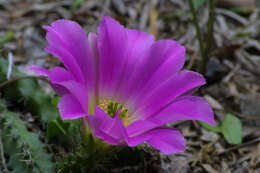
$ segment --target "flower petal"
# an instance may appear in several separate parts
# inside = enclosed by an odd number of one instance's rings
[[[142,116],[141,119],[144,119],[161,110],[162,109],[179,96],[180,96],[185,93],[204,84],[205,84],[205,80],[202,75],[198,73],[184,70],[176,74],[168,80],[159,85],[158,87],[153,89],[150,91],[146,91],[147,95],[140,100],[139,105],[142,105],[139,110],[135,113],[138,116]]]
[[[178,42],[171,40],[160,40],[153,44],[150,49],[145,52],[145,56],[140,60],[142,62],[136,64],[138,67],[134,73],[132,78],[128,84],[129,89],[128,93],[130,98],[130,102],[134,100],[138,100],[144,96],[147,91],[155,88],[162,81],[164,81],[177,72],[180,71],[184,64],[185,60],[185,48],[181,46]],[[138,104],[140,103],[135,103]]]
[[[73,76],[63,68],[59,67],[56,67],[51,70],[48,70],[44,68],[36,66],[32,66],[28,68],[28,70],[32,70],[38,74],[38,75],[48,77],[50,78],[50,82],[52,87],[57,93],[57,94],[61,96],[67,93],[68,93],[67,89],[60,85],[53,83],[56,83],[69,80],[73,80]]]
[[[88,35],[88,40],[90,44],[90,47],[93,53],[95,68],[95,74],[97,75],[95,80],[95,84],[92,86],[94,87],[89,90],[94,92],[89,92],[89,94],[91,98],[91,101],[92,99],[95,103],[95,99],[96,100],[98,96],[98,92],[99,84],[97,78],[98,80],[98,56],[99,52],[98,54],[97,41],[97,35],[94,33],[90,32]]]
[[[152,136],[147,142],[149,144],[155,148],[159,150],[164,154],[171,154],[183,152],[185,151],[185,140],[183,135],[177,130],[169,128],[159,128],[161,129],[156,129],[150,132]]]
[[[160,126],[162,126],[162,124],[155,121],[142,120],[138,120],[132,123],[126,128],[128,136],[131,137],[139,135],[145,132]]]
[[[97,138],[103,139],[104,142],[114,145],[119,145],[121,143],[121,139],[118,139],[113,137],[107,133],[106,133],[99,128],[94,131],[94,136],[99,137]]]
[[[60,47],[48,46],[44,50],[50,53],[60,59],[63,63],[66,68],[74,77],[78,82],[84,83],[85,81],[83,74],[76,61],[74,57],[65,49]]]
[[[69,93],[67,89],[63,86],[58,84],[56,84],[61,82],[73,80],[75,78],[70,74],[72,73],[70,73],[63,68],[59,67],[56,67],[54,68],[50,71],[49,79],[50,77],[50,82],[52,87],[56,92],[59,96],[61,96],[65,94]]]
[[[63,120],[74,119],[75,119],[86,116],[86,114],[83,110],[78,101],[73,95],[69,94],[64,94],[66,95],[62,96],[58,104],[59,111]]]
[[[177,99],[173,102],[171,103],[164,109],[155,115],[147,119],[148,121],[155,122],[161,125],[165,125],[164,124],[182,120],[200,120],[212,125],[215,125],[214,115],[213,111],[210,106],[204,98],[195,96],[182,96]]]
[[[97,35],[95,33],[91,32],[88,34],[88,39],[90,46],[91,49],[93,53],[94,58],[94,62],[97,61],[98,55],[97,40]]]
[[[95,110],[95,114],[87,117],[86,120],[89,124],[89,126],[93,129],[94,133],[94,136],[98,137],[102,139],[106,142],[114,145],[118,145],[124,141],[125,135],[125,129],[121,120],[118,116],[119,112],[116,114],[114,118],[112,118],[101,109],[100,108],[96,106]]]
[[[126,48],[127,54],[127,59],[120,78],[119,86],[116,97],[118,99],[126,101],[129,97],[128,95],[129,93],[129,82],[131,78],[134,73],[138,68],[145,54],[149,49],[154,42],[154,38],[153,35],[143,32],[136,30],[130,29],[126,29],[128,43],[127,44],[127,50]]]
[[[37,66],[31,66],[26,69],[31,70],[38,74],[38,75],[48,77],[50,75],[50,71],[47,69]]]
[[[178,42],[171,40],[163,40],[156,42],[152,47],[150,54],[149,63],[145,64],[143,68],[141,68],[142,70],[141,74],[143,75],[147,74],[147,81],[142,78],[141,83],[141,90],[137,90],[138,94],[139,95],[134,98],[138,100],[142,98],[146,95],[147,95],[147,91],[150,91],[157,87],[161,82],[162,81],[166,81],[176,73],[180,71],[184,64],[185,60],[185,48],[178,43]],[[156,69],[151,69],[154,68]]]
[[[185,140],[182,134],[177,130],[171,128],[165,127],[160,127],[162,128],[158,128],[148,131],[148,132],[141,135],[136,136],[136,137],[126,139],[129,146],[135,146],[144,142],[146,142],[155,148],[159,150],[163,153],[166,154],[170,154],[177,153],[185,151]]]
[[[58,83],[66,81],[72,80],[74,79],[72,75],[70,74],[72,73],[70,73],[63,68],[61,67],[56,67],[52,69],[49,76],[51,82],[54,83]]]
[[[99,80],[100,88],[99,92],[100,92],[102,96],[108,97],[112,97],[117,89],[116,87],[119,81],[121,73],[123,69],[126,58],[127,38],[126,32],[123,26],[113,19],[107,16],[102,16],[102,20],[98,28],[98,36],[99,66]]]
[[[88,113],[88,95],[87,88],[83,85],[82,84],[72,80],[68,81],[64,81],[55,83],[53,84],[57,84],[67,89],[68,92],[73,95],[77,99],[81,106],[84,111],[84,112]]]
[[[79,68],[89,86],[93,86],[95,82],[95,70],[93,54],[91,51],[86,34],[79,24],[75,22],[69,20],[65,20],[61,19],[63,20],[58,20],[52,23],[51,26],[43,26],[48,31],[46,38],[49,44],[49,49],[51,48],[56,50],[62,50],[64,53],[65,49],[69,55],[60,57],[63,62],[65,66],[69,66],[69,62],[76,61],[76,63],[73,62],[74,65],[73,68]]]
[[[99,138],[108,143],[114,145],[119,145],[121,142],[121,140],[113,137],[109,134],[103,131],[103,129],[101,125],[102,123],[103,125],[103,120],[92,115],[85,117],[85,120],[88,125],[88,127],[90,127],[92,129],[93,133],[94,136]]]

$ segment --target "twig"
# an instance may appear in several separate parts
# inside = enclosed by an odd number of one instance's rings
[[[189,5],[192,13],[193,19],[193,23],[195,27],[198,41],[199,41],[200,53],[202,58],[202,62],[200,63],[199,70],[200,73],[205,74],[206,70],[207,70],[207,66],[209,58],[209,53],[212,45],[214,29],[214,23],[215,19],[214,10],[214,0],[209,0],[209,5],[208,24],[208,30],[207,34],[206,43],[204,47],[202,36],[199,25],[195,8],[193,2],[193,0],[189,0]]]
[[[199,152],[196,159],[194,160],[191,166],[194,167],[197,163],[202,161],[203,157],[205,157],[205,154],[208,153],[209,153],[209,152],[214,145],[220,140],[220,136],[219,136],[211,142],[203,146],[202,147]]]
[[[12,83],[18,80],[27,79],[38,79],[43,80],[47,82],[48,82],[47,78],[46,77],[38,76],[18,76],[20,77],[15,77],[11,79],[1,83],[0,85],[0,89],[7,85]]]
[[[246,26],[249,25],[249,22],[244,18],[239,15],[238,15],[233,12],[232,11],[219,8],[217,10],[216,8],[216,13],[221,14],[222,14],[231,18],[237,21]]]
[[[192,122],[194,125],[196,129],[200,129],[200,127],[198,123],[196,122],[198,121],[192,120]]]
[[[10,79],[12,74],[13,63],[14,59],[13,61],[13,56],[12,52],[9,52],[8,55],[8,62],[9,62],[8,66],[7,79],[9,80]]]
[[[209,12],[208,16],[209,16],[208,24],[208,28],[207,39],[206,46],[204,52],[204,57],[205,55],[203,62],[203,63],[207,63],[200,66],[203,68],[199,70],[203,74],[205,74],[208,61],[209,61],[209,53],[212,46],[213,37],[214,29],[215,14],[214,9],[214,0],[209,0]]]
[[[225,108],[226,113],[227,112],[231,112],[231,113],[236,115],[237,116],[241,118],[244,118],[250,120],[260,120],[260,117],[256,116],[252,116],[244,114],[239,113],[230,109],[231,108]]]
[[[10,172],[7,167],[4,156],[4,153],[2,141],[2,134],[0,129],[0,152],[1,156],[2,164],[4,170],[2,171],[5,173],[9,173]]]
[[[194,53],[191,57],[189,61],[189,63],[186,68],[187,70],[191,70],[193,66],[196,59],[197,53]]]
[[[189,4],[191,12],[192,12],[193,22],[194,25],[196,30],[197,36],[197,38],[199,42],[200,52],[202,57],[204,57],[204,49],[202,40],[202,36],[201,34],[199,25],[196,12],[193,2],[193,0],[189,0]]]
[[[241,144],[227,149],[218,153],[218,155],[220,155],[231,151],[236,150],[240,148],[242,148],[249,145],[259,142],[260,142],[260,137],[257,138],[252,140]]]

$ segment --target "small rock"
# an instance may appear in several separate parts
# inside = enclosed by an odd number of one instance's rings
[[[201,129],[202,133],[202,136],[200,137],[202,140],[208,142],[213,141],[219,136],[214,132],[208,131],[204,129]]]
[[[240,103],[240,107],[242,114],[244,114],[248,116],[259,117],[260,115],[259,116],[260,108],[260,95],[256,95],[258,96],[248,96],[248,98],[241,99]],[[253,121],[251,122],[253,123],[257,126],[259,126],[260,125],[260,121],[258,120]]]
[[[165,173],[174,173],[172,172],[181,173],[188,173],[190,170],[189,162],[190,162],[195,159],[194,158],[191,154],[183,155],[161,155],[161,165],[164,172],[165,170]]]

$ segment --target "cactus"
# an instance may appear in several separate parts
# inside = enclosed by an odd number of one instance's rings
[[[48,121],[56,119],[58,116],[58,112],[56,108],[56,106],[51,103],[52,98],[50,94],[46,94],[42,92],[39,86],[39,85],[35,79],[23,79],[14,82],[1,89],[2,95],[3,97],[14,105],[16,109],[20,107],[23,111],[29,112],[33,114],[34,115],[39,116],[42,122],[48,122]],[[1,58],[0,59],[0,82],[3,82],[7,80],[6,77],[8,63],[5,59]],[[25,74],[21,73],[18,69],[14,67],[13,70],[12,75],[15,77],[21,76],[25,76]]]
[[[7,155],[9,159],[8,160],[8,165],[13,173],[27,172],[31,172],[50,173],[54,172],[54,165],[51,161],[51,155],[46,152],[45,149],[46,145],[41,142],[38,134],[31,132],[27,130],[26,122],[19,117],[21,116],[17,113],[11,112],[4,108],[3,100],[1,101],[0,108],[0,126],[3,133],[3,143],[5,155]]]

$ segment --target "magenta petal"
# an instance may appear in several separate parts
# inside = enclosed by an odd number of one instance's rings
[[[103,121],[100,119],[92,115],[88,116],[87,117],[86,115],[85,120],[88,125],[88,127],[90,127],[92,129],[93,133],[94,136],[103,140],[103,141],[113,145],[119,145],[121,143],[121,139],[118,139],[113,137],[109,134],[103,131],[101,124],[103,124]]]
[[[205,80],[202,75],[198,73],[184,70],[178,73],[177,73],[168,80],[159,85],[158,87],[153,89],[150,91],[146,91],[147,95],[146,97],[143,97],[139,104],[142,105],[138,111],[136,113],[137,116],[142,116],[141,119],[144,119],[159,111],[179,96],[191,90],[204,84],[205,84]]]
[[[98,61],[99,57],[98,56],[99,52],[98,54],[97,41],[97,35],[94,33],[90,32],[88,35],[88,40],[90,44],[90,47],[93,53],[94,61],[95,69],[95,73],[98,77],[99,74],[98,73]],[[92,88],[88,88],[90,91],[90,96],[93,98],[96,93],[97,95],[98,87],[98,81],[96,79],[92,82],[94,82]]]
[[[69,93],[69,92],[66,88],[62,86],[57,84],[52,84],[51,82],[51,85],[54,90],[57,94],[57,95],[62,96]]]
[[[63,68],[59,67],[56,67],[52,69],[50,75],[49,74],[50,80],[53,83],[57,83],[66,81],[73,80],[73,76],[67,71]]]
[[[85,81],[83,74],[77,63],[71,54],[66,50],[62,48],[58,48],[53,46],[52,47],[48,46],[44,49],[48,52],[52,54],[61,60],[66,68],[66,70],[67,68],[70,72],[78,82],[80,82],[84,83]]]
[[[121,73],[125,63],[126,58],[127,38],[126,32],[122,25],[118,22],[111,18],[107,16],[103,16],[100,24],[98,28],[98,40],[99,62],[99,82],[100,86],[99,86],[101,94],[107,97],[112,97],[117,88],[115,87],[118,85]]]
[[[58,104],[59,112],[60,110],[61,117],[63,120],[74,119],[75,119],[86,116],[86,114],[83,110],[78,101],[74,96],[70,94],[65,94],[67,95],[62,96]]]
[[[38,75],[48,77],[50,75],[50,71],[44,68],[37,66],[31,66],[26,69],[31,70],[38,74]]]
[[[95,106],[95,111],[94,115],[95,119],[99,119],[100,123],[100,127],[106,131],[106,129],[109,129],[110,128],[112,124],[111,122],[113,122],[113,118],[111,117],[107,114],[100,108],[97,106]]]
[[[80,65],[81,68],[83,72],[85,68],[88,64],[90,67],[89,61],[93,63],[93,59],[92,54],[89,47],[88,40],[86,34],[83,29],[78,23],[69,20],[65,20],[61,19],[63,20],[58,20],[52,23],[50,27],[48,26],[44,26],[44,28],[48,31],[47,34],[46,39],[47,39],[50,46],[58,46],[62,47],[72,54],[75,59],[78,63],[79,67]]]
[[[130,29],[126,29],[127,35],[127,42],[128,40],[127,47],[127,57],[125,65],[123,69],[123,71],[120,78],[120,84],[119,89],[117,92],[117,98],[125,101],[129,98],[129,94],[128,96],[130,90],[129,86],[129,82],[132,77],[135,73],[133,73],[139,69],[139,65],[141,64],[142,60],[146,53],[154,42],[154,38],[153,35],[143,32],[136,30]]]
[[[125,129],[121,120],[118,116],[119,113],[116,114],[114,118],[112,118],[102,110],[98,107],[96,107],[95,110],[95,114],[91,116],[88,116],[86,119],[92,129],[93,129],[94,133],[95,136],[100,138],[104,140],[106,142],[114,145],[118,145],[124,141],[125,135]]]
[[[179,132],[181,131],[169,128],[157,128],[159,129],[155,129],[149,132],[152,137],[146,142],[155,148],[159,150],[164,154],[171,154],[183,152],[185,151],[185,141],[184,136]]]
[[[96,61],[97,61],[98,55],[97,40],[97,35],[94,33],[90,32],[88,35],[88,39],[90,46],[91,49],[93,53],[94,59]]]
[[[72,73],[70,73],[63,68],[59,67],[56,67],[52,69],[50,74],[49,76],[52,87],[56,92],[57,94],[61,96],[68,93],[68,91],[65,87],[58,84],[56,84],[61,82],[73,80],[75,78],[70,74]]]
[[[182,134],[177,130],[171,128],[165,127],[160,127],[162,128],[157,128],[149,131],[140,135],[130,138],[127,139],[127,142],[129,146],[135,146],[144,142],[146,142],[155,148],[159,150],[163,153],[166,154],[170,154],[177,153],[185,151],[185,140]]]
[[[134,100],[138,100],[144,96],[147,91],[151,90],[158,86],[161,82],[167,80],[177,72],[180,71],[184,64],[185,60],[185,48],[181,46],[178,42],[171,40],[160,40],[153,44],[147,52],[140,65],[135,73],[134,77],[128,85],[131,90],[130,93]],[[137,99],[137,95],[141,95],[138,97]]]
[[[77,99],[81,106],[84,111],[84,112],[88,113],[88,95],[86,87],[80,83],[79,83],[75,81],[71,80],[72,81],[66,81],[55,83],[53,83],[61,86],[67,89],[69,93],[73,95]]]
[[[60,59],[62,60],[65,66],[70,66],[69,70],[73,70],[75,76],[80,74],[74,72],[78,69],[74,69],[77,68],[84,74],[82,76],[89,86],[94,87],[95,79],[95,73],[94,58],[90,48],[86,34],[82,28],[75,22],[68,20],[57,20],[50,25],[52,26],[43,26],[48,31],[46,38],[49,44],[49,49],[55,56],[58,54]],[[67,52],[64,57],[61,54],[61,52],[57,53],[60,49],[63,53]]]
[[[103,141],[113,145],[118,145],[122,142],[121,139],[118,139],[113,137],[107,133],[103,132],[100,128],[98,130],[97,128],[94,132],[94,136],[99,137],[97,138],[103,139]]]
[[[214,115],[213,111],[210,106],[205,99],[201,97],[191,96],[182,96],[177,99],[160,112],[157,114],[147,119],[149,121],[155,122],[161,125],[172,122],[183,120],[200,120],[212,125],[215,125]]]
[[[145,132],[160,126],[163,124],[159,123],[155,122],[157,121],[140,120],[138,120],[132,123],[126,128],[128,136],[131,137],[139,135]]]
[[[53,84],[52,81],[55,80],[72,80],[72,79],[71,75],[67,72],[65,72],[65,69],[58,67],[55,68],[51,70],[48,70],[44,68],[36,66],[32,66],[27,69],[30,70],[31,70],[37,73],[38,75],[47,77],[51,78],[55,78],[51,80],[50,81],[51,85],[54,90],[55,90],[57,94],[61,96],[67,93],[68,93],[66,88],[57,84]],[[57,75],[56,73],[57,71]]]
[[[103,122],[102,127],[102,131],[106,132],[108,134],[117,139],[123,139],[124,137],[124,133],[123,133],[125,128],[124,127],[122,122],[118,115],[119,113],[119,112],[113,117],[115,118],[110,118],[108,114],[107,114],[102,110],[100,108],[96,107],[95,113],[96,114],[94,115],[100,118],[102,117],[100,116],[102,113]],[[109,119],[107,118],[108,116],[109,118]]]
[[[103,141],[113,145],[119,145],[121,143],[121,139],[116,137],[112,137],[110,134],[105,131],[104,130],[103,125],[107,124],[105,123],[107,122],[111,122],[114,120],[110,119],[109,120],[110,121],[106,121],[107,119],[104,117],[108,115],[102,115],[96,116],[97,114],[93,115],[92,115],[85,117],[86,122],[87,122],[89,127],[92,129],[93,133],[94,136],[97,137],[101,139],[103,139]]]
[[[151,47],[148,64],[147,62],[142,69],[142,70],[141,74],[142,78],[140,85],[141,90],[137,90],[136,93],[137,91],[138,96],[134,96],[135,100],[139,100],[147,95],[147,91],[150,91],[157,87],[161,82],[161,81],[165,81],[172,77],[175,73],[179,72],[183,66],[185,61],[185,48],[178,43],[178,42],[171,40],[162,40],[157,42]],[[147,75],[147,80],[144,80],[144,79],[143,75]]]

